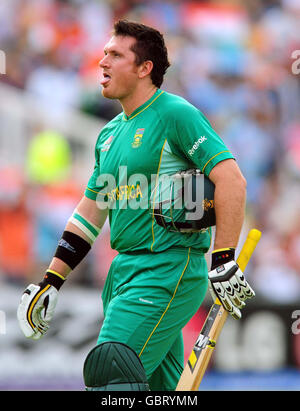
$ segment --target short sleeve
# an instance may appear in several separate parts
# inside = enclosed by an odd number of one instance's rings
[[[84,195],[89,198],[93,200],[96,200],[98,194],[102,187],[97,184],[98,181],[99,183],[100,169],[100,150],[97,148],[98,144],[96,144],[95,151],[95,163],[93,172],[88,182]]]
[[[207,118],[196,108],[189,104],[183,104],[181,108],[177,112],[174,118],[174,131],[171,139],[173,144],[176,145],[181,152],[195,167],[200,169],[206,176],[208,176],[213,167],[219,162],[228,159],[234,159],[234,157],[223,141],[212,127]]]

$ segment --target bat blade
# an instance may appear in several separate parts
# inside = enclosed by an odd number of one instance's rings
[[[221,331],[227,318],[228,314],[218,299],[216,299],[209,312],[185,367],[176,388],[176,391],[197,391],[199,387],[210,360],[214,348]],[[249,231],[248,235],[237,260],[237,262],[242,271],[244,271],[261,236],[261,232],[255,228]]]

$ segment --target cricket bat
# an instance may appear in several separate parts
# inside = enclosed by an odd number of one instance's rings
[[[197,391],[199,387],[207,367],[214,348],[221,331],[228,315],[228,312],[223,307],[220,301],[216,299],[209,312],[185,367],[176,388],[176,391]],[[237,259],[237,262],[241,270],[244,271],[261,236],[261,232],[256,229],[250,230],[240,253]]]

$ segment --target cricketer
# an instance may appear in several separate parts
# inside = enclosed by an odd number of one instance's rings
[[[67,223],[52,260],[40,284],[30,284],[22,295],[17,314],[20,326],[26,337],[37,340],[45,334],[53,316],[60,289],[73,269],[83,260],[93,245],[107,217],[109,218],[112,248],[118,251],[110,267],[102,293],[104,320],[94,347],[87,355],[83,369],[83,374],[86,390],[112,391],[171,391],[175,389],[183,369],[184,355],[182,329],[199,308],[209,287],[213,299],[218,298],[234,318],[239,319],[246,299],[253,297],[254,292],[246,281],[235,260],[235,253],[244,219],[246,196],[246,182],[233,155],[212,127],[205,115],[184,99],[161,88],[166,71],[170,65],[163,35],[154,28],[136,22],[121,20],[114,24],[112,36],[104,48],[104,55],[100,62],[102,95],[108,99],[118,99],[123,111],[104,126],[98,137],[95,148],[95,166],[82,198]],[[215,238],[211,245],[212,234],[210,226],[197,230],[170,230],[158,224],[155,218],[156,209],[149,200],[153,194],[153,176],[173,175],[180,171],[198,169],[214,186]],[[212,259],[210,271],[207,266],[205,255],[212,245]]]

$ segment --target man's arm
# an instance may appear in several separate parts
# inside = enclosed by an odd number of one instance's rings
[[[97,206],[96,202],[84,196],[68,221],[57,248],[54,256],[42,280],[38,285],[30,284],[26,289],[23,294],[18,308],[17,315],[21,329],[27,338],[38,339],[42,337],[49,328],[49,324],[53,316],[58,297],[58,292],[60,288],[64,283],[68,274],[83,260],[90,249],[104,223],[107,216],[107,209],[101,211]]]
[[[245,215],[246,193],[246,181],[241,172],[236,162],[232,159],[228,159],[217,164],[210,173],[209,177],[215,185],[215,195],[214,195],[216,219],[216,230],[214,246],[212,253],[211,270],[209,273],[209,286],[210,292],[214,301],[218,298],[226,310],[236,319],[241,318],[241,310],[245,305],[245,300],[253,297],[255,293],[247,282],[243,274],[235,260],[235,250],[238,244],[239,239]]]
[[[214,250],[231,247],[236,248],[238,244],[239,238],[243,223],[245,214],[246,194],[246,181],[241,172],[235,160],[231,159],[227,159],[217,164],[211,171],[209,175],[210,180],[215,184],[215,192],[214,196],[216,219],[216,230],[214,246]]]
[[[76,209],[80,215],[100,229],[102,228],[104,224],[107,217],[107,210],[102,210],[97,207],[96,201],[90,199],[84,196],[83,196]],[[55,271],[59,273],[65,278],[69,275],[72,270],[67,264],[57,257],[53,257],[48,269]],[[76,225],[72,222],[68,221],[66,225],[65,230],[76,234],[92,245],[91,239]]]

